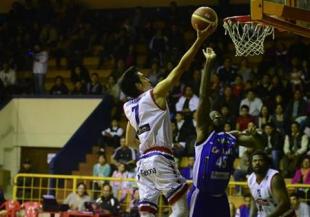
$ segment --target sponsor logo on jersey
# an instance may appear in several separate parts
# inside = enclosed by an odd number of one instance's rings
[[[231,148],[229,148],[225,150],[225,148],[222,148],[222,154],[227,155],[232,155],[233,153],[233,149]],[[215,146],[213,146],[211,152],[214,154],[218,154],[221,150],[221,149]]]
[[[211,175],[211,179],[215,179],[226,180],[230,178],[230,173],[228,172],[222,172],[216,171],[212,171]]]
[[[152,174],[156,174],[157,173],[156,168],[151,168],[153,169],[141,170],[140,169],[140,174],[143,176],[147,176]]]
[[[145,124],[141,126],[140,126],[137,132],[138,136],[139,135],[145,132],[150,131],[150,125],[149,124]]]

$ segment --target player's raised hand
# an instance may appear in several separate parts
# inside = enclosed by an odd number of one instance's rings
[[[205,57],[207,61],[211,61],[215,59],[216,55],[216,54],[212,48],[208,47],[202,50]]]
[[[250,135],[255,135],[257,132],[256,126],[254,125],[252,126],[246,130],[246,133]]]
[[[215,23],[210,23],[207,28],[203,29],[204,30],[199,30],[197,23],[196,26],[197,38],[200,40],[204,40],[213,33],[216,28],[217,24]]]

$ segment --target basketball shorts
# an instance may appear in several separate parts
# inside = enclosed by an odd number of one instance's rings
[[[199,189],[194,186],[192,186],[192,187],[188,194],[188,204],[190,208],[190,217],[230,217],[229,206],[227,196],[225,193],[221,195],[211,195],[207,193],[199,191]]]
[[[158,207],[157,208],[158,199],[161,193],[165,196],[169,204],[173,204],[187,192],[188,186],[185,179],[181,175],[177,167],[172,154],[170,150],[166,148],[160,147],[156,148],[156,147],[148,151],[143,154],[140,159],[137,163],[137,173],[136,177],[139,190],[140,199],[139,206],[139,210],[156,214]]]

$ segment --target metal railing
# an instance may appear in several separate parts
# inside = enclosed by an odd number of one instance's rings
[[[70,192],[76,192],[78,183],[84,183],[87,187],[87,193],[94,201],[100,196],[101,190],[101,183],[108,182],[112,185],[112,189],[115,185],[119,189],[114,189],[114,195],[120,200],[122,208],[126,208],[130,202],[132,194],[132,189],[136,187],[135,179],[124,179],[108,177],[81,176],[73,175],[62,175],[40,174],[17,174],[14,180],[13,193],[13,200],[17,200],[21,202],[28,201],[37,201],[41,202],[44,194],[50,194],[54,195],[59,203],[62,203]],[[249,190],[246,182],[237,182],[231,181],[228,186],[227,193],[230,201],[239,206],[243,201],[242,194],[249,192]],[[292,192],[297,190],[305,192],[306,198],[303,200],[310,201],[310,185],[294,184],[287,184],[288,191]],[[159,210],[159,217],[163,216],[166,213],[170,212],[169,206],[163,197],[160,197],[158,206]],[[188,184],[192,184],[190,180]]]

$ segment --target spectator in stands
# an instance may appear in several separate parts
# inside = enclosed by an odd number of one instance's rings
[[[102,194],[96,201],[96,202],[99,206],[103,214],[110,214],[114,216],[118,216],[120,212],[121,208],[118,200],[114,197],[112,193],[112,189],[111,185],[110,185],[106,183],[106,184],[103,185],[102,190]]]
[[[184,89],[183,94],[179,99],[175,106],[177,112],[181,112],[184,113],[185,116],[191,116],[193,112],[197,110],[199,100],[198,96],[196,96],[193,92],[192,87],[188,86],[187,85]]]
[[[128,205],[126,209],[126,212],[125,217],[140,217],[138,206],[139,204],[139,193],[137,188],[134,188],[132,193],[130,203],[128,203]]]
[[[93,176],[100,177],[110,177],[111,173],[111,168],[110,164],[107,163],[105,155],[99,155],[98,158],[98,163],[93,166]],[[101,181],[96,181],[95,183],[95,187],[96,189],[100,189],[100,186],[105,182]]]
[[[124,130],[120,127],[119,126],[118,120],[114,119],[113,119],[111,123],[111,127],[108,128],[103,131],[102,132],[104,146],[106,145],[114,147],[114,148],[119,147],[120,143],[120,139],[122,136],[124,132]]]
[[[230,114],[236,115],[238,114],[239,106],[239,102],[236,96],[234,96],[232,90],[231,86],[225,86],[224,90],[223,95],[219,95],[215,100],[214,105],[214,109],[216,110],[220,110],[223,105],[224,105],[228,106],[229,110],[232,113]]]
[[[225,123],[229,123],[231,127],[232,126],[235,126],[235,117],[232,113],[231,115],[231,111],[229,110],[229,106],[227,105],[222,105],[222,107],[220,109],[221,113],[223,117],[223,119]]]
[[[96,73],[92,73],[91,76],[91,81],[86,84],[86,90],[87,94],[97,95],[101,95],[103,90],[102,87],[101,83],[100,83],[98,74]]]
[[[115,197],[120,199],[121,200],[125,199],[126,196],[131,186],[131,182],[121,180],[119,181],[112,181],[111,183],[113,194]],[[129,173],[124,163],[119,163],[117,167],[117,170],[114,171],[112,175],[112,178],[117,178],[121,179],[134,178],[133,173]]]
[[[287,123],[288,121],[284,113],[283,106],[281,104],[277,104],[275,108],[275,113],[271,118],[271,123],[276,127],[274,128],[284,136],[287,131]]]
[[[296,217],[310,217],[310,206],[308,204],[301,202],[299,197],[298,194],[294,193],[293,193],[291,194],[290,195],[290,202],[292,207],[295,211]]]
[[[78,66],[77,66],[72,69],[71,68],[70,77],[72,83],[77,83],[75,82],[79,81],[81,82],[83,86],[87,86],[86,85],[90,80],[89,73],[85,66],[82,65]]]
[[[264,74],[261,79],[257,82],[256,91],[255,91],[257,95],[261,100],[265,102],[269,100],[271,96],[270,95],[270,83],[271,85],[270,76],[268,74]]]
[[[67,95],[69,91],[68,88],[64,82],[64,80],[62,76],[56,76],[54,85],[51,87],[50,92],[51,95]]]
[[[157,59],[158,60],[160,65],[163,66],[165,61],[165,56],[168,49],[168,37],[163,34],[162,30],[158,29],[156,33],[151,39],[149,45],[150,51],[151,49],[152,54],[151,58],[153,59]]]
[[[249,108],[249,113],[250,115],[255,117],[259,116],[259,114],[263,105],[262,100],[260,98],[256,97],[255,93],[253,89],[249,89],[251,90],[248,90],[246,98],[242,100],[240,104],[240,109],[243,105],[247,105]]]
[[[244,84],[242,76],[238,75],[236,75],[235,79],[232,85],[232,92],[235,97],[237,97],[238,101],[241,97],[242,92],[243,94],[244,88]]]
[[[243,199],[244,203],[240,205],[236,212],[236,217],[250,217],[250,213],[251,199],[252,198],[250,194],[249,195],[248,193],[243,195]],[[233,215],[232,217],[234,217]]]
[[[294,184],[310,184],[310,158],[309,156],[305,156],[302,161],[301,164],[300,168],[295,171],[295,174],[293,178],[292,179],[291,183]]]
[[[278,170],[279,170],[279,166],[283,153],[283,148],[284,140],[283,136],[279,132],[275,130],[273,124],[269,122],[267,122],[263,127],[263,137],[265,145],[265,151],[270,157],[271,155],[272,163],[272,168]]]
[[[76,81],[74,84],[73,90],[71,91],[71,95],[85,95],[86,93],[86,89],[84,84],[84,87],[81,81]]]
[[[180,169],[180,174],[181,172],[182,176],[188,180],[192,180],[193,176],[193,169],[194,161],[195,161],[194,157],[191,156],[187,158],[187,166],[183,168]]]
[[[115,166],[118,166],[120,164],[125,164],[128,169],[129,170],[131,171],[135,168],[135,164],[138,158],[136,150],[128,146],[128,145],[126,142],[126,141],[125,137],[121,137],[120,142],[121,147],[116,148],[112,156],[111,161]]]
[[[218,76],[222,84],[226,85],[230,85],[235,79],[236,74],[237,76],[237,70],[232,66],[232,62],[231,58],[227,57],[229,58],[225,58],[223,65],[219,66],[217,69],[216,73]]]
[[[273,75],[271,79],[271,81],[270,85],[268,89],[269,89],[269,93],[268,93],[271,99],[273,99],[277,97],[279,94],[281,97],[284,92],[284,88],[282,84],[279,76],[277,75]]]
[[[249,114],[249,107],[246,105],[242,105],[240,111],[240,116],[237,117],[236,122],[236,130],[238,130],[242,131],[246,129],[247,129],[249,123],[251,122],[255,122],[254,118],[250,115]]]
[[[264,104],[261,108],[261,109],[258,119],[258,127],[259,129],[263,129],[263,126],[271,121],[271,115],[270,115],[268,107],[265,105]]]
[[[185,153],[184,151],[187,150],[188,146],[191,141],[194,136],[195,138],[195,129],[193,125],[193,122],[191,118],[185,119],[185,117],[183,113],[179,112],[177,112],[175,118],[176,129],[175,130],[174,139],[175,143],[174,144],[174,148],[178,157],[182,157]],[[178,151],[176,150],[177,148],[178,150]],[[183,153],[182,151],[183,149]]]
[[[293,90],[299,89],[303,89],[303,84],[305,77],[301,66],[294,66],[291,71],[290,74],[290,82]]]
[[[306,103],[302,96],[302,94],[301,90],[297,89],[293,92],[293,100],[290,101],[287,106],[286,113],[287,117],[291,119],[291,120],[295,120],[298,117],[305,115],[306,109]]]
[[[239,70],[237,72],[241,77],[242,75],[243,81],[253,80],[253,77],[252,70],[248,65],[248,60],[245,56],[241,61],[240,63]]]
[[[169,97],[168,103],[170,112],[175,115],[176,111],[176,104],[180,98],[181,97],[182,97],[184,91],[185,85],[179,81],[178,82],[175,86],[174,86],[170,92]]]
[[[34,46],[34,52],[29,54],[33,55],[33,68],[35,92],[37,94],[42,94],[44,93],[45,77],[47,72],[48,66],[48,60],[49,56],[47,50],[38,44]]]
[[[308,140],[307,136],[303,134],[300,130],[300,126],[298,122],[293,122],[291,125],[291,132],[290,134],[285,136],[284,148],[283,167],[283,173],[284,177],[292,177],[294,171],[297,166],[297,164],[301,158],[306,152],[308,147]]]
[[[193,89],[194,94],[199,95],[199,90],[201,78],[201,70],[199,69],[195,69],[192,74],[191,80],[188,82],[187,82]]]
[[[182,158],[185,154],[186,142],[184,141],[180,141],[178,136],[179,134],[176,122],[174,120],[172,123],[171,121],[172,137],[173,141],[172,148],[173,153],[176,158],[177,159],[178,159]]]
[[[301,162],[300,168],[295,171],[295,174],[291,181],[292,184],[310,184],[310,156],[305,156]],[[310,192],[308,188],[298,188],[297,191],[298,195],[302,198],[310,198]],[[310,204],[309,201],[308,204]]]
[[[2,82],[7,91],[7,92],[12,93],[14,92],[14,88],[16,85],[16,74],[15,70],[11,67],[10,66],[8,63],[4,63],[3,66],[2,70],[0,72],[0,79]]]
[[[77,185],[77,192],[73,192],[69,194],[66,198],[63,203],[66,204],[68,204],[70,208],[70,210],[85,211],[85,202],[89,202],[91,199],[89,195],[87,193],[87,187],[84,183],[80,183],[78,184]]]
[[[161,75],[161,73],[159,65],[155,60],[151,65],[151,67],[148,74],[148,78],[150,81],[153,87],[154,86],[158,83],[158,82]]]

